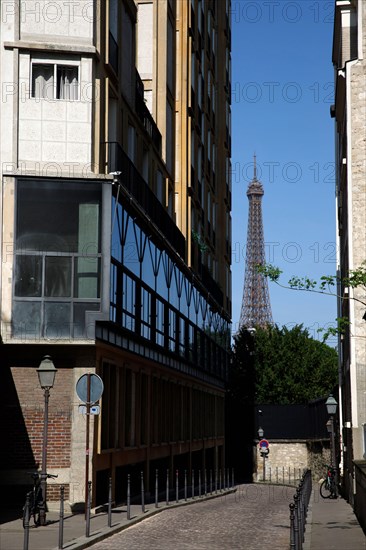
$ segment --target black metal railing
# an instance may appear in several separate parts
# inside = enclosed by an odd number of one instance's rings
[[[136,85],[135,102],[135,106],[136,112],[142,123],[146,131],[149,135],[158,151],[161,152],[162,141],[162,137],[154,119],[151,114],[145,103],[144,96],[144,86],[138,71],[136,71]]]
[[[147,184],[133,163],[124,151],[118,142],[106,142],[108,158],[108,172],[121,171],[120,182],[135,199],[140,206],[168,240],[181,257],[185,259],[185,238],[156,196]]]
[[[290,510],[290,550],[302,550],[303,547],[307,513],[312,490],[312,481],[311,470],[306,470],[303,475],[297,488],[295,493],[293,502],[291,502],[289,506]]]

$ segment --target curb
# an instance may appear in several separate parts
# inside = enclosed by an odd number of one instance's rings
[[[110,527],[105,527],[100,531],[87,537],[83,536],[63,544],[63,550],[82,550],[102,541],[111,536],[117,534],[133,525],[137,524],[161,512],[183,506],[187,506],[225,496],[237,492],[237,488],[233,488],[218,494],[197,497],[188,501],[176,502],[161,507],[146,511],[143,515],[135,517],[130,520],[125,520],[129,523],[120,524]],[[59,550],[59,547],[55,547],[51,550]]]

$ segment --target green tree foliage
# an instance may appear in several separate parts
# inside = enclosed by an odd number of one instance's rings
[[[308,331],[301,325],[297,325],[291,329],[274,325],[265,329],[257,328],[252,347],[248,342],[248,332],[243,328],[236,337],[233,352],[233,370],[230,384],[232,396],[236,399],[248,399],[250,393],[254,394],[255,403],[278,404],[301,404],[328,394],[337,383],[337,352],[326,344],[310,337]]]
[[[257,271],[279,286],[291,290],[308,292],[328,295],[343,299],[344,300],[349,299],[366,306],[365,298],[361,299],[353,294],[351,297],[343,294],[339,296],[338,291],[339,288],[347,288],[358,289],[361,291],[359,296],[365,296],[366,290],[366,260],[356,269],[350,270],[347,276],[342,277],[338,275],[322,275],[318,281],[306,276],[302,277],[294,276],[286,283],[281,283],[281,276],[283,272],[276,266],[269,264],[258,264],[256,267]],[[336,326],[327,328],[327,330],[319,329],[319,332],[323,332],[323,343],[330,336],[334,336],[338,334],[344,334],[350,325],[350,320],[346,317],[338,317],[336,320]]]
[[[304,277],[293,276],[286,284],[281,283],[280,279],[282,272],[279,268],[270,264],[258,265],[256,267],[257,271],[267,277],[273,282],[284,288],[292,290],[314,292],[329,295],[338,296],[336,290],[339,285],[352,288],[360,288],[366,291],[366,261],[364,261],[359,268],[349,271],[348,276],[342,277],[338,275],[324,275],[317,281],[306,276]],[[352,299],[366,306],[366,301],[353,297]]]

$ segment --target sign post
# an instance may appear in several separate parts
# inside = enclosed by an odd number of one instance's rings
[[[262,457],[263,457],[263,481],[267,480],[266,479],[266,474],[265,461],[268,456],[269,452],[269,444],[268,440],[265,439],[261,439],[259,443],[260,452]]]
[[[99,376],[93,373],[86,373],[80,377],[76,385],[76,392],[80,400],[84,402],[86,406],[86,436],[85,459],[85,516],[87,512],[87,501],[89,493],[88,485],[89,483],[89,463],[90,451],[89,447],[90,433],[90,422],[91,406],[100,399],[104,389],[103,382]]]

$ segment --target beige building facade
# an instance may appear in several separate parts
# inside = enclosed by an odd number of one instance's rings
[[[144,471],[147,490],[152,487],[156,468],[192,468],[224,468],[224,393],[229,359],[231,303],[230,168],[230,1],[121,0],[61,2],[2,2],[0,30],[0,79],[2,98],[0,109],[1,223],[1,295],[2,435],[9,442],[1,460],[1,484],[14,486],[14,498],[23,499],[29,470],[41,470],[43,395],[35,371],[44,355],[50,355],[58,371],[49,404],[48,470],[60,477],[48,485],[48,501],[57,501],[61,482],[66,488],[66,497],[71,508],[85,505],[85,462],[88,455],[93,504],[105,502],[108,479],[112,477],[114,501],[125,498],[126,474]],[[91,418],[90,443],[85,443],[86,420],[74,387],[84,373],[97,373],[105,384],[98,415]]]
[[[335,5],[335,18],[333,51],[336,91],[335,104],[332,108],[336,129],[336,155],[338,234],[339,263],[338,268],[341,277],[347,277],[349,271],[357,269],[365,262],[366,256],[366,68],[365,60],[366,48],[366,6],[364,2],[356,0],[344,1],[336,0]],[[339,297],[338,311],[340,316],[348,317],[350,321],[349,329],[339,339],[340,371],[340,395],[341,463],[343,484],[345,495],[355,506],[355,510],[362,524],[366,526],[365,508],[366,496],[365,492],[366,426],[366,327],[365,319],[366,301],[364,288],[360,287],[354,289],[344,286],[339,288]]]

